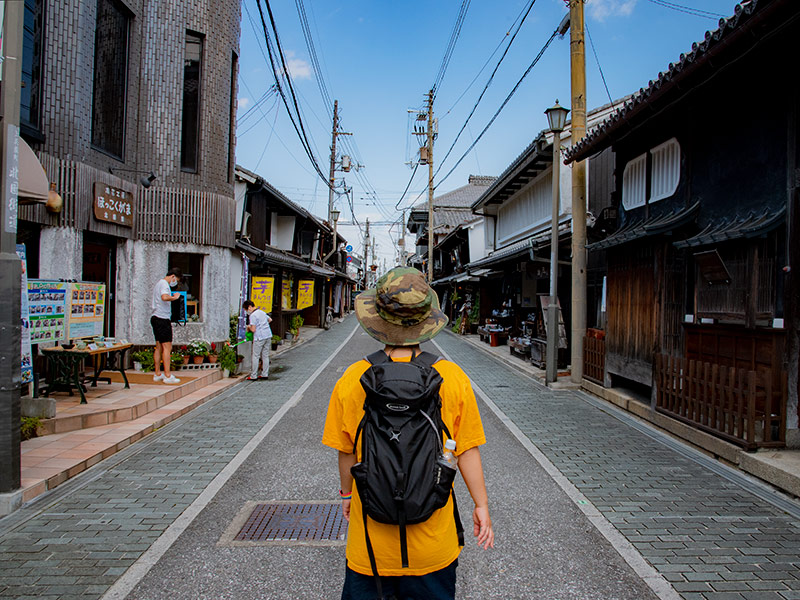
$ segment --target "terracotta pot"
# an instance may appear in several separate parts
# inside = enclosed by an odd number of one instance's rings
[[[193,356],[192,359],[193,363],[196,364],[202,364],[204,361],[205,357],[201,356]]]
[[[208,359],[209,363],[216,363],[218,359],[217,355],[214,355],[212,354],[208,356]]]
[[[189,363],[190,357],[191,356],[186,355],[184,356],[182,356],[182,363],[185,365]]]

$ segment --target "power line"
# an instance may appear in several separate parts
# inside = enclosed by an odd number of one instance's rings
[[[397,202],[395,206],[395,210],[399,210],[399,207],[408,191],[416,173],[419,165],[417,161],[408,183],[400,198]]]
[[[434,97],[437,90],[443,79],[450,62],[468,10],[471,0],[463,0],[447,46],[438,72],[431,89],[434,90]]]
[[[719,18],[725,18],[725,15],[719,13],[707,11],[670,2],[663,0],[647,0],[656,5],[673,10],[694,16],[713,20],[717,20]]]
[[[557,27],[526,70],[490,120],[475,140],[463,154],[449,172],[439,181],[435,187],[441,185],[455,170],[471,151],[493,123],[510,100],[526,77],[542,57],[549,46],[559,33]]]
[[[590,42],[595,59],[608,97],[611,105],[612,109],[614,108],[614,102],[611,95],[603,72],[596,49],[591,35],[589,30],[588,25],[584,24],[585,29]]]
[[[452,152],[456,144],[479,105],[492,82],[498,70],[509,51],[515,39],[526,19],[536,2],[536,0],[531,0],[522,18],[509,41],[505,50],[496,65],[479,96],[465,121],[445,155],[439,163],[436,174],[438,174],[445,162]]]

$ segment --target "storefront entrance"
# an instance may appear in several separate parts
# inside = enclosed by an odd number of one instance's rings
[[[105,314],[104,331],[106,336],[115,336],[115,313],[116,257],[116,238],[85,232],[84,236],[82,281],[105,283],[107,292],[107,302]]]

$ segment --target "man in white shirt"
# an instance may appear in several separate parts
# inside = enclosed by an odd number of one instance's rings
[[[271,317],[262,310],[255,307],[254,303],[250,300],[246,300],[243,304],[243,308],[249,316],[249,324],[246,330],[253,333],[252,352],[252,371],[247,380],[268,379],[269,373],[269,355],[272,333],[269,325],[272,321]],[[261,377],[258,376],[259,368],[259,361],[264,362],[261,371]]]
[[[179,299],[181,295],[172,291],[182,276],[181,269],[174,267],[167,272],[166,276],[157,282],[153,291],[151,324],[155,338],[154,361],[155,374],[153,378],[154,382],[162,381],[169,384],[180,383],[179,379],[171,374],[172,327],[171,320],[171,301]],[[163,358],[163,374],[160,366]]]

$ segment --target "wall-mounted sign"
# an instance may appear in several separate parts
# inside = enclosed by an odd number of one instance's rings
[[[93,208],[95,218],[100,221],[104,221],[127,227],[132,227],[134,222],[133,205],[133,194],[124,190],[99,182],[95,182],[94,187],[94,195]]]
[[[314,303],[314,280],[298,280],[298,288],[297,309],[304,309],[313,305]]]

